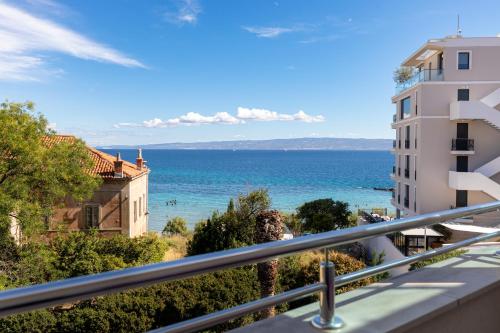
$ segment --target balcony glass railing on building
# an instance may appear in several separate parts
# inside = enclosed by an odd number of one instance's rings
[[[444,81],[444,74],[443,76],[444,71],[441,69],[425,69],[418,71],[414,74],[407,80],[403,82],[396,85],[396,93],[399,93],[421,82],[432,81]]]
[[[474,139],[460,138],[455,138],[457,139],[452,139],[452,145],[451,150],[454,151],[474,151]]]

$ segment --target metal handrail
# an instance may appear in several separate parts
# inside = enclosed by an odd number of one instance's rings
[[[117,292],[133,288],[148,286],[160,282],[175,280],[233,267],[243,266],[305,251],[330,247],[389,233],[436,224],[447,220],[490,212],[500,209],[500,201],[430,213],[387,222],[365,225],[285,240],[189,257],[183,259],[79,277],[0,292],[0,317],[21,312]],[[500,236],[500,231],[459,242],[447,247],[397,261],[384,264],[338,277],[329,284],[321,283],[315,284],[218,312],[156,330],[158,332],[188,332],[204,328],[257,310],[305,296],[320,292],[322,297],[333,292],[335,282],[341,285],[399,266],[423,259],[483,240]]]

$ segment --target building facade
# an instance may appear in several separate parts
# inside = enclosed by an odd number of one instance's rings
[[[82,203],[67,199],[63,207],[56,209],[53,215],[49,220],[49,233],[64,230],[70,231],[95,229],[104,234],[122,234],[132,238],[146,234],[148,229],[148,181],[149,169],[145,166],[140,149],[135,164],[121,159],[119,154],[115,157],[91,147],[87,147],[89,155],[95,164],[91,173],[102,178],[102,184],[89,201]],[[58,135],[49,139],[53,141],[74,140],[74,137]]]
[[[392,202],[399,217],[477,204],[500,199],[500,37],[465,38],[458,35],[428,41],[402,63],[402,67],[411,68],[413,74],[400,82],[392,99],[396,109],[391,127],[396,131],[396,140],[392,143],[395,160],[392,176],[395,183]],[[491,213],[489,216],[475,217],[474,223],[500,224],[499,216]]]

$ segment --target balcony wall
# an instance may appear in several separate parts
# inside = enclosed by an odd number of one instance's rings
[[[457,333],[480,332],[485,333],[500,332],[500,316],[498,316],[498,301],[500,297],[500,258],[493,254],[500,249],[499,245],[472,247],[468,253],[386,281],[365,287],[337,296],[337,314],[345,321],[346,326],[338,332],[347,333],[412,332],[418,333],[452,332]],[[285,313],[276,317],[235,330],[234,332],[243,333],[257,332],[262,333],[316,333],[321,332],[310,325],[310,319],[318,313],[319,304],[315,303]]]

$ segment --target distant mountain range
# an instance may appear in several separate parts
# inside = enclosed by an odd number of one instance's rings
[[[339,138],[295,138],[293,139],[248,140],[228,141],[196,142],[190,143],[168,143],[156,144],[134,145],[118,145],[104,146],[98,147],[104,149],[131,149],[138,148],[149,149],[194,150],[390,150],[392,147],[392,140],[388,139]]]

